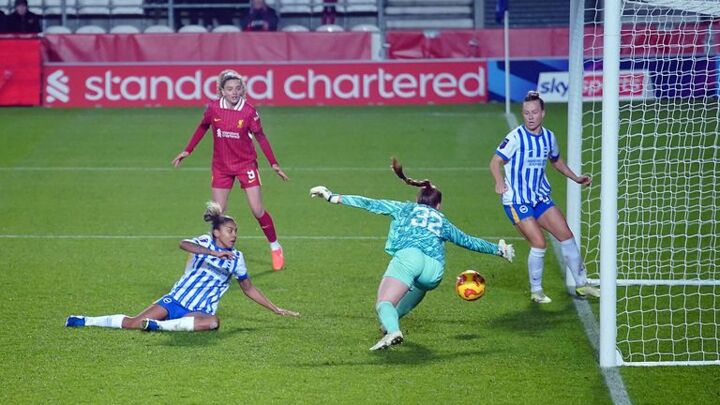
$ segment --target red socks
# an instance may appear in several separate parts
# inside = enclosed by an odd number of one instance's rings
[[[266,210],[262,217],[256,218],[267,239],[271,243],[277,241],[276,233],[273,221],[271,217]]]

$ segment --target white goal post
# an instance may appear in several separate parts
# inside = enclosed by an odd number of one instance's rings
[[[593,175],[593,185],[587,190],[568,182],[568,222],[583,251],[590,281],[600,284],[600,366],[720,365],[720,106],[720,1],[712,0],[571,0],[570,21],[568,131],[568,164],[575,172]]]

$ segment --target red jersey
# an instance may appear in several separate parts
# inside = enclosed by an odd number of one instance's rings
[[[252,139],[256,139],[266,157],[271,165],[278,164],[271,147],[263,131],[259,115],[254,107],[244,99],[240,100],[236,106],[231,105],[223,98],[209,103],[201,121],[185,149],[186,152],[191,153],[211,126],[214,140],[212,166],[213,172],[234,173],[257,168],[257,154]]]

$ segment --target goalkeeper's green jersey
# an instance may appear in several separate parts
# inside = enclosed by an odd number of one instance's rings
[[[340,204],[361,208],[374,213],[392,216],[392,220],[384,250],[391,255],[400,250],[408,248],[416,248],[420,250],[426,255],[445,265],[445,255],[444,242],[449,241],[459,246],[478,252],[490,254],[498,254],[499,250],[498,245],[466,234],[455,226],[439,211],[429,206],[410,202],[402,202],[390,200],[379,200],[353,195],[340,195]]]

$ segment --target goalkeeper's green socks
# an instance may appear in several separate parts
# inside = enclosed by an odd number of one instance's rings
[[[398,312],[391,302],[387,301],[380,301],[376,306],[376,310],[378,318],[384,329],[387,333],[391,333],[399,331],[399,319]]]

